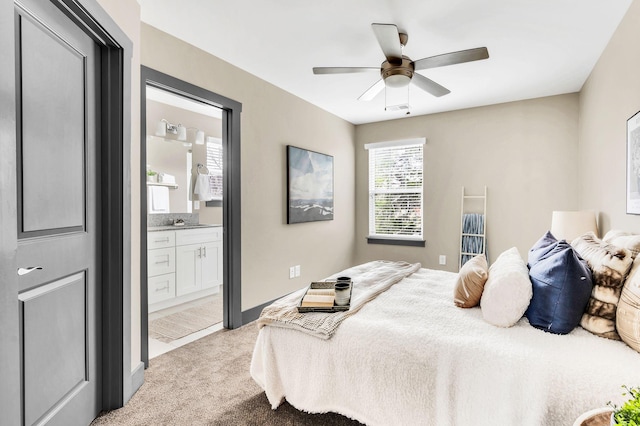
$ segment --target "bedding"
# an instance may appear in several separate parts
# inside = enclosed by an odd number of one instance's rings
[[[412,264],[405,262],[381,261],[373,261],[365,264],[350,268],[326,279],[333,280],[340,276],[349,277],[359,284],[352,288],[349,310],[329,314],[321,313],[298,313],[297,306],[306,289],[302,289],[284,297],[264,308],[257,322],[259,327],[270,325],[276,327],[292,328],[325,339],[330,338],[342,322],[348,317],[356,313],[361,307],[394,284],[418,270],[422,266],[418,263]]]
[[[534,246],[529,253],[529,275],[533,288],[533,296],[525,314],[532,326],[557,334],[566,334],[579,325],[593,289],[592,275],[586,262],[580,257],[566,240],[556,240],[548,231]]]
[[[528,306],[532,296],[532,284],[529,278],[528,269],[515,246],[499,255],[495,262],[489,267],[489,275],[482,294],[480,304],[484,320],[496,326],[503,327],[511,327],[522,317]]]
[[[526,318],[520,318],[512,328],[495,327],[483,320],[480,308],[461,309],[455,306],[452,296],[458,274],[442,271],[421,269],[392,286],[362,307],[358,313],[345,319],[329,340],[288,328],[265,326],[259,331],[250,368],[252,377],[264,390],[272,408],[276,409],[285,399],[297,409],[313,413],[336,412],[369,425],[517,425],[521,426],[570,425],[582,413],[610,402],[621,404],[620,386],[640,384],[640,355],[622,342],[597,337],[579,327],[566,335],[556,335],[531,327]]]
[[[627,278],[622,291],[618,306],[616,317],[616,328],[622,340],[635,350],[640,352],[640,256],[634,260],[632,269]]]
[[[624,282],[633,261],[632,253],[627,249],[610,244],[598,239],[592,231],[575,239],[571,244],[578,253],[588,264],[593,276],[593,287],[591,297],[588,302],[587,308],[581,319],[581,326],[599,336],[616,340],[621,340],[616,330],[616,311]]]
[[[469,308],[477,306],[480,302],[484,287],[488,277],[488,266],[485,254],[479,254],[467,261],[460,269],[454,289],[454,302],[458,307]]]

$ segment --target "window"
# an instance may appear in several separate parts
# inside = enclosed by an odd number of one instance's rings
[[[222,200],[223,192],[223,184],[222,180],[223,174],[223,156],[222,143],[221,139],[210,137],[208,137],[206,145],[207,167],[209,171],[209,181],[211,193],[213,196],[213,200]]]
[[[422,217],[423,195],[423,146],[425,142],[424,138],[368,144],[364,146],[369,152],[369,243],[381,243],[415,245],[424,246]]]

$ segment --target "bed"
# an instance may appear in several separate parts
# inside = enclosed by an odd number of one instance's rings
[[[276,409],[285,399],[297,409],[312,413],[335,412],[369,425],[571,425],[583,412],[605,405],[608,401],[621,402],[621,385],[640,385],[640,354],[621,342],[598,337],[579,327],[566,335],[551,334],[532,327],[524,316],[511,328],[497,327],[483,320],[480,308],[462,309],[454,305],[452,296],[457,274],[449,272],[419,268],[414,272],[394,283],[342,321],[330,338],[321,338],[294,326],[262,323],[253,353],[251,375],[264,390],[272,408]],[[359,273],[371,264],[365,264],[335,274],[354,277],[354,292],[357,287]],[[303,293],[303,289],[281,299],[279,303],[295,305]]]

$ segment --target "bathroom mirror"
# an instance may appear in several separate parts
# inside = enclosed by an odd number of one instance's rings
[[[222,217],[221,205],[222,195],[222,109],[187,98],[151,85],[146,86],[146,130],[147,210],[148,214],[165,213],[199,213],[201,223],[221,223]]]

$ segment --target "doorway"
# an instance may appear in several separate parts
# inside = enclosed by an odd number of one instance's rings
[[[222,329],[224,294],[222,286],[222,209],[223,189],[222,109],[149,85],[146,91],[146,137],[148,277],[147,284],[148,303],[149,359],[153,358],[195,340]]]
[[[141,259],[150,259],[141,268],[141,329],[142,357],[147,367],[150,358],[223,328],[235,328],[242,325],[240,306],[240,120],[241,104],[186,82],[143,66],[141,84],[141,171]]]

